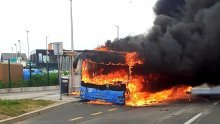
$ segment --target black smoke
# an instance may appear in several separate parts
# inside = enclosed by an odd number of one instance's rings
[[[152,90],[160,90],[180,84],[185,84],[193,86],[200,85],[204,83],[208,83],[211,85],[220,85],[220,0],[158,0],[154,8],[155,14],[157,15],[154,21],[154,25],[148,34],[143,34],[135,36],[131,36],[115,41],[107,41],[105,45],[111,50],[122,51],[131,51],[138,52],[141,58],[144,59],[144,64],[140,67],[135,67],[133,73],[142,73],[143,75],[151,73],[157,73],[163,75],[168,83],[161,85],[161,80],[153,84],[154,85]]]

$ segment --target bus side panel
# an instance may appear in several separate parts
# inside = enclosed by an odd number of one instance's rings
[[[81,86],[80,89],[80,98],[84,100],[101,100],[106,102],[110,102],[116,104],[124,104],[125,102],[125,100],[124,91],[119,91],[105,90],[101,90],[94,88],[90,88]]]

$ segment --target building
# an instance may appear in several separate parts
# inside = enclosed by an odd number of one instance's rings
[[[26,66],[27,58],[26,54],[24,53],[2,53],[1,56],[1,62],[8,62],[6,61],[10,60],[10,62],[15,63],[19,63],[23,65],[24,66]]]
[[[50,50],[42,49],[37,49],[33,51],[30,54],[30,58],[32,65],[32,67],[41,68],[48,68],[50,70],[57,70],[58,68],[58,59],[56,55],[54,55],[54,50],[48,49]],[[77,54],[77,52],[72,52],[69,50],[64,50],[63,53],[62,57],[60,58],[61,60],[61,70],[65,71],[70,69],[70,56],[71,56],[75,57]]]
[[[56,69],[57,69],[57,58],[54,54],[54,50],[38,49],[35,50],[30,53],[30,59],[32,63],[32,66],[35,66],[37,68],[45,68],[49,67],[48,68],[53,70]]]

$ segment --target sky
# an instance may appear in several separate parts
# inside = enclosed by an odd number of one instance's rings
[[[70,10],[70,0],[0,0],[0,7],[0,53],[7,52],[15,52],[17,47],[17,51],[19,51],[21,46],[21,53],[27,53],[27,34],[25,30],[28,30],[30,52],[36,49],[46,49],[46,36],[48,36],[47,43],[59,42],[63,42],[64,49],[71,49],[71,33]],[[73,33],[74,49],[78,50],[93,49],[100,45],[104,44],[108,40],[114,40],[117,36],[117,29],[115,25],[119,26],[119,37],[122,38],[129,35],[133,36],[139,34],[146,34],[149,30],[153,23],[155,16],[153,12],[153,7],[156,1],[157,0],[72,0],[73,24]],[[20,40],[20,47],[18,40]]]

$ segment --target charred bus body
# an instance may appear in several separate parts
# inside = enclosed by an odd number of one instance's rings
[[[126,63],[126,53],[120,52],[106,51],[86,50],[79,54],[75,59],[74,63],[73,64],[75,69],[79,60],[81,60],[81,79],[80,94],[80,98],[84,100],[99,100],[116,104],[124,104],[125,102],[126,85],[128,84],[129,80],[130,72],[129,67]]]

